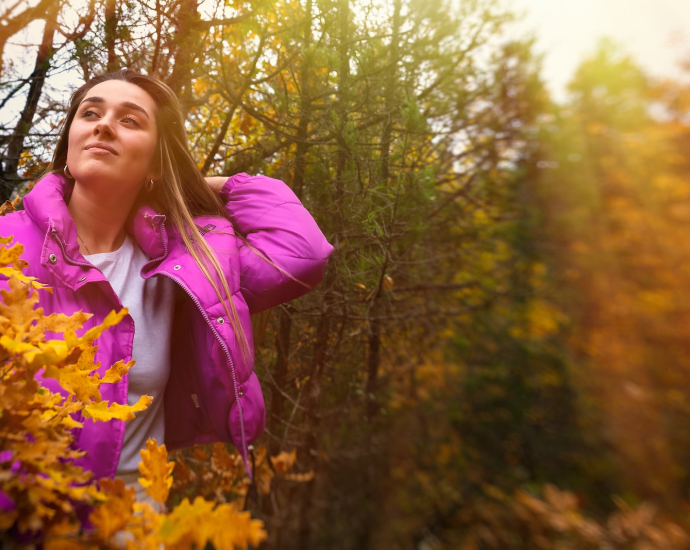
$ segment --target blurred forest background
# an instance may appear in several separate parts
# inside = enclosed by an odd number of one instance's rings
[[[127,67],[160,77],[177,93],[185,110],[191,150],[204,174],[263,173],[286,181],[314,215],[335,249],[322,284],[312,293],[261,318],[266,332],[255,350],[269,413],[263,442],[273,452],[297,450],[296,470],[316,473],[309,483],[282,481],[248,503],[253,515],[266,521],[270,549],[690,548],[690,85],[653,79],[612,43],[602,42],[573,75],[566,104],[550,100],[531,41],[509,39],[504,31],[513,16],[494,0],[218,0],[38,0],[0,4],[0,54],[21,30],[42,20],[36,46],[19,58],[5,54],[0,67],[0,195],[4,201],[40,175],[50,158],[71,90],[95,74]]]

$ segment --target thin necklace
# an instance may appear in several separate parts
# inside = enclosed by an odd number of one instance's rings
[[[87,253],[87,255],[91,255],[91,254],[87,246],[81,237],[80,237],[78,233],[77,236],[79,240],[84,247]]]

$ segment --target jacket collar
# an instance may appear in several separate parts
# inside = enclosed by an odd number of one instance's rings
[[[41,179],[25,197],[23,201],[25,210],[35,224],[47,234],[40,262],[45,265],[44,261],[51,263],[50,256],[56,253],[49,244],[50,239],[55,240],[63,259],[76,266],[89,267],[88,263],[79,250],[76,226],[67,208],[67,204],[72,194],[73,184],[60,174],[51,173]],[[154,260],[159,260],[167,255],[167,234],[165,226],[165,216],[158,213],[149,205],[142,205],[130,219],[127,229],[133,236],[144,253]]]

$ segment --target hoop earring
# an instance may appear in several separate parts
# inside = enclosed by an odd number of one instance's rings
[[[150,193],[153,190],[154,186],[154,181],[152,178],[147,182],[145,183],[145,187],[146,191]]]
[[[74,179],[69,170],[67,165],[65,165],[65,166],[63,169],[63,174],[69,179]]]

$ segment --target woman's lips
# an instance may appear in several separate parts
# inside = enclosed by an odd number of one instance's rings
[[[114,155],[118,155],[114,148],[109,145],[99,142],[95,142],[97,143],[93,143],[86,145],[85,149],[90,151],[93,153],[103,155],[110,154]]]

